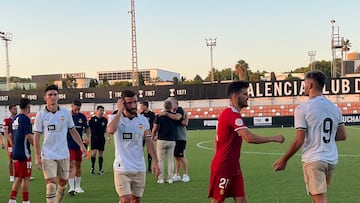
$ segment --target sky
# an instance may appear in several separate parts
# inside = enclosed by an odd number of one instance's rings
[[[252,71],[284,72],[309,65],[308,51],[316,51],[316,60],[331,60],[331,20],[335,19],[340,29],[340,36],[350,39],[352,44],[351,51],[360,51],[360,30],[359,26],[360,12],[360,1],[356,0],[337,1],[333,0],[304,0],[300,1],[260,0],[247,1],[243,0],[135,0],[138,60],[138,68],[159,68],[180,73],[188,79],[193,79],[197,73],[205,79],[210,70],[210,52],[205,42],[206,38],[217,38],[217,44],[213,51],[214,69],[233,68],[240,59],[247,61]],[[44,74],[85,72],[87,77],[96,77],[97,71],[131,70],[131,35],[130,0],[22,0],[0,0],[0,31],[13,33],[13,39],[9,45],[10,75],[22,77]],[[0,49],[0,76],[6,76],[5,49],[2,42]]]

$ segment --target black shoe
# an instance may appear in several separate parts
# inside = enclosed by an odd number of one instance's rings
[[[91,168],[90,171],[90,172],[93,176],[94,172],[94,168]]]
[[[70,196],[75,196],[75,192],[76,191],[72,190],[68,192]]]
[[[101,169],[98,173],[99,175],[103,175],[104,173],[103,169],[102,171]]]

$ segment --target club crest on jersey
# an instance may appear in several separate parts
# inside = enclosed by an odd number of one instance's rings
[[[105,122],[102,122],[102,126],[105,126]]]
[[[78,123],[83,123],[83,120],[80,118],[79,117]]]
[[[239,126],[243,126],[243,124],[244,124],[242,119],[241,118],[237,118],[235,121],[235,125]]]
[[[65,119],[62,115],[61,120],[63,123],[65,120]]]
[[[143,130],[144,126],[142,124],[138,124],[140,125],[138,126],[140,130]]]

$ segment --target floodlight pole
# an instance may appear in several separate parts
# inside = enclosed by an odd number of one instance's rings
[[[314,62],[315,62],[316,51],[308,51],[308,55],[310,58],[310,69],[311,71],[315,70],[315,66]]]
[[[1,32],[0,33],[0,38],[5,42],[6,56],[6,87],[8,92],[10,89],[10,70],[9,55],[8,46],[10,42],[11,40],[12,42],[12,34],[8,32],[7,33]]]
[[[213,50],[216,46],[216,39],[218,38],[207,38],[205,39],[206,41],[206,45],[210,50],[210,54],[211,72],[210,70],[211,76],[211,83],[215,82],[214,81],[214,73],[213,58]]]
[[[134,0],[131,0],[131,11],[129,12],[131,15],[131,25],[132,49],[132,86],[137,86],[139,85],[138,68],[138,62],[137,51],[136,32],[135,12],[135,4]]]

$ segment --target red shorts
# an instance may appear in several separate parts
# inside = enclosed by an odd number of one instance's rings
[[[212,172],[211,173],[208,198],[209,197],[214,199],[218,201],[223,201],[228,197],[245,197],[246,193],[245,195],[244,180],[242,174],[234,176],[226,176]]]
[[[69,149],[70,155],[70,161],[74,161],[73,160],[80,162],[82,161],[82,152],[81,150],[77,150]]]
[[[14,177],[23,178],[29,177],[30,178],[32,174],[32,162],[30,157],[28,160],[24,161],[13,160],[14,166]]]

